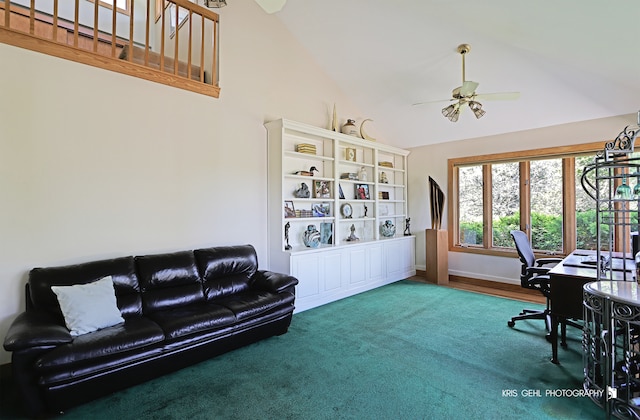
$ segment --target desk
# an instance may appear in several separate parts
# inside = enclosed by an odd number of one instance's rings
[[[583,319],[583,285],[597,280],[597,267],[590,262],[595,260],[597,251],[576,250],[549,271],[551,294],[550,298],[551,324],[552,363],[559,364],[557,347],[558,325],[561,319]],[[623,260],[621,253],[614,253],[612,260],[614,270],[606,272],[607,277],[599,280],[635,281],[635,264],[633,260],[628,258]]]

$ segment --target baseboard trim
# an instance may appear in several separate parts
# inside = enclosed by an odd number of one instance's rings
[[[519,285],[494,281],[449,274],[449,284],[444,286],[458,289],[476,292],[502,297],[520,300],[533,303],[546,304],[546,299],[538,291],[523,288]],[[416,276],[421,277],[420,281],[435,284],[426,280],[426,271],[416,270]]]

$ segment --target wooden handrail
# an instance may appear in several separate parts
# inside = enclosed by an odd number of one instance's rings
[[[143,2],[131,2],[131,7],[128,15],[117,12],[115,8],[110,9],[108,20],[100,21],[100,16],[105,17],[104,7],[97,2],[85,4],[78,1],[53,1],[53,10],[47,12],[35,10],[36,0],[30,0],[30,6],[23,6],[4,1],[0,3],[0,42],[161,83],[214,97],[219,97],[218,72],[218,31],[219,15],[187,0],[172,0],[164,1],[169,5],[160,11],[161,19],[156,23],[151,9],[157,2],[150,0]],[[211,50],[212,60],[206,65],[205,54]],[[183,25],[184,20],[189,20],[189,25]],[[200,43],[200,48],[193,48],[195,44]],[[143,17],[136,22],[138,16]],[[10,13],[5,9],[9,6]],[[172,38],[172,42],[165,42]]]

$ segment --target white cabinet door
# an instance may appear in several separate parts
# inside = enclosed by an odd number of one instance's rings
[[[293,257],[291,260],[291,266],[292,275],[298,279],[299,283],[296,288],[296,294],[297,298],[301,299],[318,296],[320,292],[320,266],[317,254],[309,254]]]

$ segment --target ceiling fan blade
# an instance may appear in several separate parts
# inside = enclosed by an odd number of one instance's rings
[[[444,99],[442,100],[436,100],[428,101],[413,103],[412,106],[419,106],[428,104],[437,103],[451,102],[457,100],[455,99]]]
[[[471,81],[464,81],[461,87],[460,88],[460,95],[464,97],[466,96],[470,96],[474,94],[477,87],[478,87],[479,83]]]
[[[284,6],[287,0],[255,0],[264,10],[266,13],[270,14],[275,13],[281,10]]]
[[[517,100],[520,96],[520,92],[503,92],[501,93],[495,93],[479,94],[475,96],[475,99],[480,100]]]

